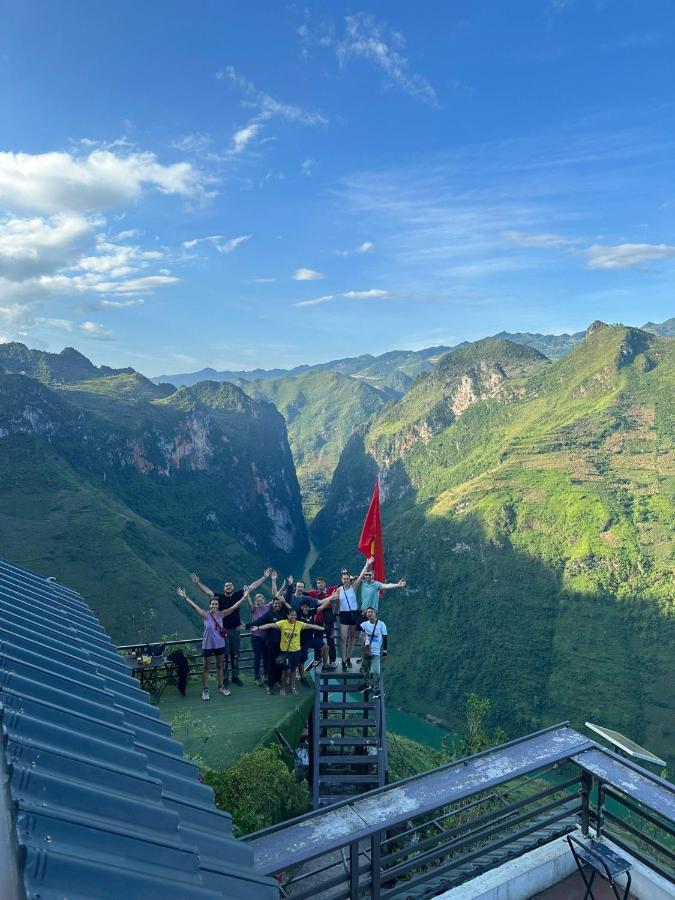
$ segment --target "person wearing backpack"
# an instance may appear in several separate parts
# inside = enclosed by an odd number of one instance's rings
[[[381,695],[379,688],[379,680],[381,672],[381,659],[387,655],[387,629],[385,623],[379,619],[376,609],[371,606],[366,611],[366,619],[360,624],[362,652],[362,666],[361,670],[366,679],[365,685],[361,687],[362,692],[373,689],[373,699],[379,699]]]
[[[248,589],[244,591],[238,601],[232,606],[223,610],[219,610],[219,603],[217,598],[213,597],[209,604],[209,609],[205,610],[192,601],[184,588],[180,587],[177,590],[178,595],[187,601],[192,608],[204,620],[204,627],[202,643],[203,666],[202,675],[203,685],[202,700],[206,701],[210,700],[209,692],[210,658],[215,656],[218,688],[219,693],[228,697],[231,693],[224,683],[224,660],[227,647],[227,632],[223,625],[223,618],[231,614],[237,610],[248,596]]]

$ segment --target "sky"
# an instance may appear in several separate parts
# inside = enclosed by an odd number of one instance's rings
[[[150,376],[201,369],[283,368],[364,353],[452,344],[504,331],[578,332],[595,319],[638,325],[675,316],[675,4],[670,0],[448,0],[296,3],[224,0],[120,0],[0,1],[0,338],[51,351],[74,345],[98,364],[131,366]]]

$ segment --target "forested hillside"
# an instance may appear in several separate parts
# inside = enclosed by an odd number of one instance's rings
[[[315,371],[294,377],[240,383],[241,388],[251,397],[271,401],[284,417],[301,490],[306,518],[309,522],[324,505],[332,477],[340,455],[354,429],[369,421],[388,401],[386,395],[366,382],[355,378],[328,371]]]
[[[432,374],[421,377],[402,400],[384,409],[363,432],[352,437],[337,468],[327,505],[314,524],[314,540],[324,545],[314,571],[335,572],[342,563],[359,564],[354,549],[376,471],[380,471],[389,578],[408,577],[411,589],[386,596],[382,614],[392,634],[388,676],[391,699],[407,708],[440,715],[455,726],[469,690],[492,698],[507,732],[517,734],[557,718],[596,719],[623,730],[660,752],[671,753],[675,731],[671,682],[675,652],[675,342],[639,330],[599,325],[567,356],[552,363],[504,341],[484,341],[442,359]]]
[[[4,554],[15,562],[67,582],[86,595],[115,639],[121,642],[194,628],[194,621],[174,593],[177,580],[185,581],[193,568],[216,587],[226,576],[249,581],[269,562],[285,567],[300,566],[308,546],[298,486],[283,419],[271,404],[252,400],[231,384],[205,382],[192,388],[166,389],[132,372],[54,388],[22,375],[0,375],[0,528]]]

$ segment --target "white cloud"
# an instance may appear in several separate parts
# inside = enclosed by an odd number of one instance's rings
[[[225,241],[223,235],[212,235],[201,238],[192,239],[181,243],[185,249],[192,249],[200,243],[210,243],[221,253],[232,253],[237,247],[251,239],[252,235],[243,235],[232,238]]]
[[[334,252],[338,255],[345,257],[353,255],[361,255],[370,252],[374,249],[374,243],[370,241],[365,241],[353,250],[338,250]]]
[[[0,203],[13,210],[27,210],[50,214],[67,212],[82,212],[130,203],[139,197],[144,186],[149,185],[163,193],[192,198],[205,195],[205,179],[190,163],[182,162],[164,166],[158,163],[155,154],[148,152],[138,152],[120,156],[108,150],[95,150],[87,156],[79,158],[64,152],[54,152],[35,154],[0,152]]]
[[[268,284],[276,282],[276,278],[272,277],[256,277],[252,279],[254,283],[263,284]]]
[[[640,244],[626,243],[613,246],[592,245],[587,251],[588,257],[587,268],[592,269],[621,269],[641,266],[645,264],[675,257],[675,246],[663,244]]]
[[[65,213],[47,218],[40,217],[26,218],[8,217],[0,222],[0,276],[15,281],[21,281],[44,274],[52,273],[69,264],[81,243],[90,236],[99,222],[74,213]]]
[[[255,87],[253,83],[241,75],[231,66],[227,66],[223,74],[244,91],[248,99],[245,101],[245,105],[258,108],[258,119],[265,120],[277,117],[292,122],[313,126],[327,124],[329,120],[323,115],[313,112],[309,112],[296,106],[279,101]]]
[[[393,299],[394,295],[389,291],[381,289],[369,289],[358,291],[353,290],[331,295],[326,295],[313,299],[300,301],[293,304],[297,307],[313,306],[323,304],[341,298],[356,300],[379,299]],[[402,295],[400,299],[406,299]]]
[[[101,299],[97,304],[102,308],[114,308],[112,309],[127,308],[136,305],[144,304],[144,300],[140,298],[134,298],[136,299],[119,300]]]
[[[79,325],[80,330],[87,336],[98,339],[109,339],[112,335],[112,331],[106,328],[103,324],[90,321],[85,321]]]
[[[227,241],[222,245],[217,248],[221,253],[229,253],[236,249],[237,247],[251,239],[252,235],[244,235],[233,238]]]
[[[254,122],[250,122],[249,124],[235,132],[232,139],[232,147],[230,151],[231,155],[239,155],[246,147],[258,134],[262,127],[260,123]]]
[[[293,280],[300,281],[307,281],[320,280],[325,277],[323,273],[304,267],[299,267],[291,277]]]
[[[322,304],[331,301],[335,299],[336,295],[326,295],[313,299],[296,302],[294,305],[298,307],[312,306]]]
[[[413,98],[430,104],[436,104],[437,98],[435,89],[426,78],[411,71],[408,59],[404,53],[406,43],[403,35],[378,22],[372,14],[358,13],[345,19],[345,32],[341,38],[334,40],[335,51],[340,64],[344,65],[350,58],[360,58],[368,61],[385,72],[391,81]]]
[[[350,291],[342,293],[341,296],[351,299],[374,299],[378,298],[382,299],[390,297],[391,295],[389,291],[380,289],[369,289],[371,290],[359,291]]]
[[[44,276],[37,280],[37,286],[46,291],[66,293],[93,293],[114,294],[141,293],[155,288],[177,284],[181,280],[175,276],[155,275],[117,281],[104,281],[97,275],[93,273],[88,273],[80,276],[62,275]]]
[[[69,320],[57,318],[53,318],[37,317],[35,323],[41,326],[66,330],[70,332],[73,330],[73,323]]]
[[[501,236],[503,240],[518,246],[531,247],[559,247],[570,246],[581,243],[578,238],[568,238],[560,235],[547,233],[538,234],[534,234],[513,230],[507,230],[502,232]]]
[[[305,159],[301,164],[301,169],[304,174],[311,177],[316,166],[316,161],[312,159]]]

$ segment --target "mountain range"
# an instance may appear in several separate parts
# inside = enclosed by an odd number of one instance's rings
[[[468,342],[453,346],[438,346],[417,351],[395,350],[376,356],[364,354],[357,357],[338,359],[313,365],[302,365],[290,369],[218,370],[205,368],[196,372],[157,376],[152,379],[155,383],[167,382],[176,385],[190,385],[204,380],[227,381],[238,383],[242,381],[265,381],[302,375],[315,371],[329,371],[360,378],[381,389],[390,397],[400,397],[410,386],[416,376],[431,369],[442,355]],[[567,353],[584,339],[586,332],[582,331],[571,334],[553,335],[534,333],[512,333],[503,331],[493,336],[532,347],[550,358],[559,358]],[[641,329],[662,336],[675,336],[675,316],[662,323],[646,323]]]
[[[189,584],[189,572],[195,570],[217,590],[227,576],[241,583],[259,575],[266,560],[285,568],[301,565],[307,550],[307,535],[293,461],[282,416],[271,404],[249,398],[233,384],[209,382],[177,389],[156,385],[135,372],[112,375],[99,372],[98,378],[54,386],[20,374],[0,374],[0,532],[7,557],[71,584],[90,599],[108,630],[121,642],[195,631],[194,616],[174,592],[178,583]]]
[[[380,477],[388,580],[407,577],[411,589],[386,595],[380,612],[391,633],[399,636],[388,664],[389,695],[406,708],[433,715],[457,727],[468,691],[493,698],[507,732],[521,733],[556,719],[591,720],[614,727],[659,752],[672,753],[675,728],[672,677],[675,649],[675,341],[635,329],[596,323],[586,338],[566,356],[552,362],[533,349],[491,338],[445,356],[433,371],[419,378],[403,399],[386,407],[351,437],[339,461],[326,504],[311,526],[312,540],[321,549],[312,573],[332,575],[341,565],[360,566],[356,545],[376,474]]]
[[[380,477],[388,579],[408,578],[409,588],[385,595],[381,611],[392,635],[387,681],[390,702],[459,727],[469,691],[491,698],[503,728],[512,736],[561,718],[592,719],[619,729],[662,755],[672,751],[675,728],[671,679],[675,655],[675,345],[672,320],[642,329],[596,323],[557,359],[536,334],[516,342],[500,335],[461,346],[338,361],[346,371],[306,366],[295,376],[205,382],[180,386],[149,380],[133,370],[97,367],[72,348],[53,355],[14,344],[0,346],[0,532],[6,557],[72,584],[90,599],[116,641],[195,633],[196,621],[174,594],[194,569],[216,589],[226,575],[240,583],[256,576],[267,563],[299,575],[306,560],[331,581],[342,565],[363,565],[355,548],[376,475]],[[401,397],[392,386],[401,374],[410,380]]]

